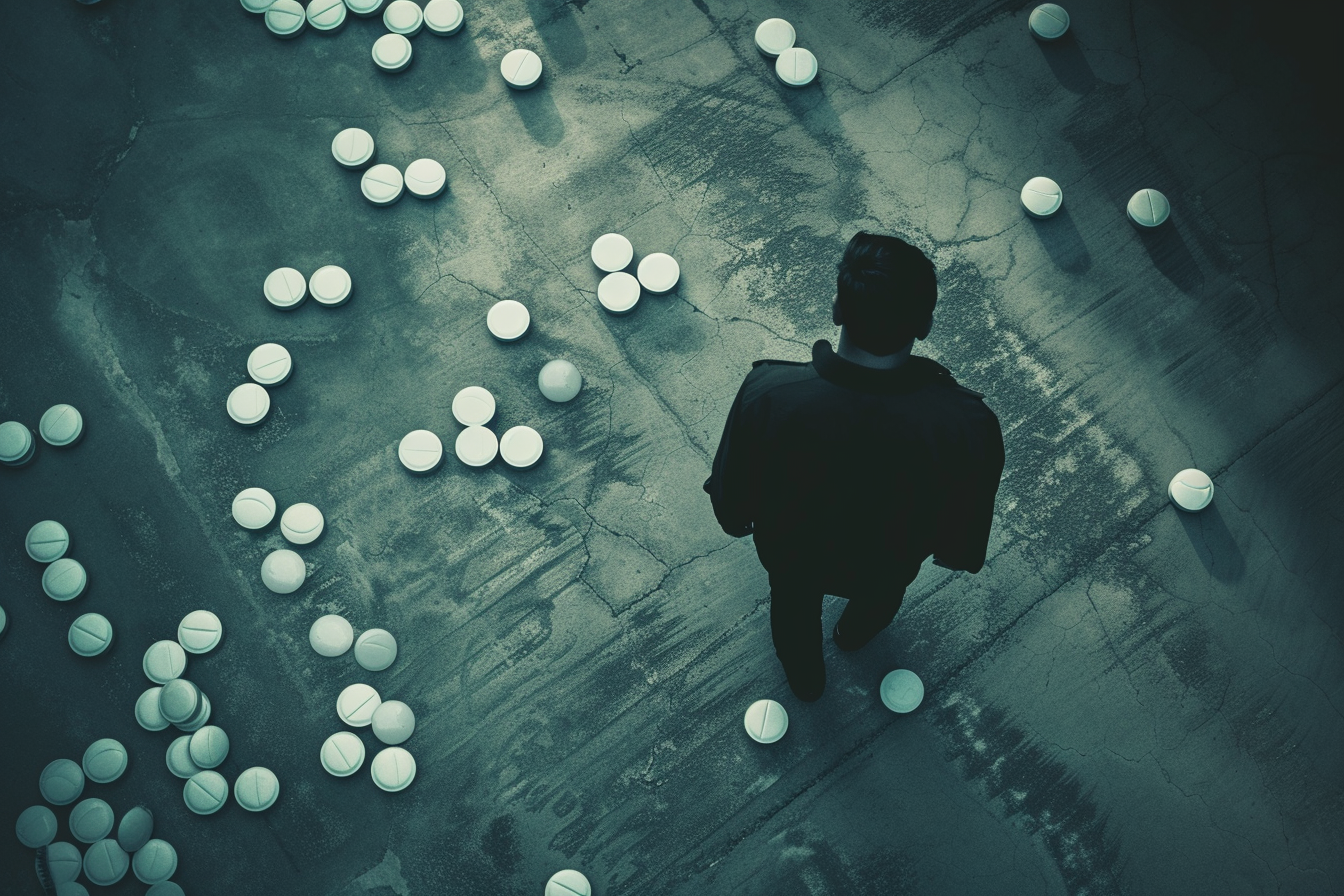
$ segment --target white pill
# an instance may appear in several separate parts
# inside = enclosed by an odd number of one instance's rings
[[[1127,215],[1134,224],[1143,228],[1157,227],[1166,221],[1170,214],[1171,206],[1165,195],[1154,189],[1141,189],[1132,196],[1127,205]]]
[[[61,523],[51,520],[44,520],[31,527],[25,539],[25,547],[28,554],[33,560],[44,563],[50,563],[64,556],[69,547],[70,540],[68,532]]]
[[[438,436],[430,431],[421,429],[412,431],[402,438],[398,446],[398,458],[406,469],[414,473],[428,473],[437,469],[443,460],[443,446]]]
[[[65,447],[75,444],[83,434],[84,427],[83,418],[79,411],[69,404],[56,404],[43,413],[39,423],[39,431],[44,441],[55,447]]]
[[[110,783],[120,777],[128,766],[128,755],[126,749],[118,740],[111,738],[102,738],[93,742],[86,750],[82,758],[81,765],[82,770],[88,779],[100,784]]]
[[[248,529],[259,529],[269,525],[275,516],[276,506],[273,496],[266,490],[254,487],[245,489],[236,496],[232,505],[232,516],[238,524]]]
[[[306,9],[307,23],[320,32],[332,33],[340,29],[346,21],[347,9],[343,0],[310,0]]]
[[[244,426],[253,426],[261,423],[270,409],[270,397],[266,389],[257,383],[249,382],[238,386],[229,393],[226,405],[229,416],[237,423]]]
[[[249,355],[247,365],[249,376],[256,382],[264,386],[277,386],[285,382],[290,377],[293,366],[292,358],[287,349],[276,343],[266,343],[256,347]]]
[[[324,530],[324,516],[313,504],[300,502],[288,507],[281,516],[280,530],[286,540],[297,545],[309,544],[316,540]]]
[[[166,764],[171,773],[180,778],[188,779],[202,770],[193,762],[190,756],[190,743],[191,735],[185,734],[174,739],[170,744],[166,752]]]
[[[786,50],[794,46],[796,39],[796,32],[793,26],[786,20],[779,18],[770,18],[760,23],[755,33],[755,43],[759,52],[770,57],[777,57]]]
[[[113,638],[113,630],[109,621],[102,614],[86,613],[77,618],[71,625],[68,631],[68,643],[73,652],[80,656],[89,657],[100,655],[109,647]]]
[[[36,442],[31,431],[24,424],[14,421],[0,422],[0,462],[10,466],[20,466],[29,462],[35,454]]]
[[[120,881],[130,869],[131,858],[115,839],[100,839],[89,847],[83,858],[83,870],[90,881],[99,886],[110,886]]]
[[[446,172],[441,163],[434,159],[422,158],[410,163],[407,167],[404,178],[406,189],[418,198],[426,199],[436,197],[442,193],[446,184]]]
[[[35,805],[24,810],[19,816],[16,823],[16,833],[20,841],[27,847],[36,849],[51,843],[57,833],[58,825],[57,820],[53,812],[45,806]]]
[[[361,190],[366,199],[374,205],[385,206],[393,204],[401,197],[404,187],[404,182],[401,172],[394,166],[387,164],[378,164],[367,170],[361,180]]]
[[[149,841],[135,853],[132,863],[134,874],[143,884],[154,884],[168,880],[176,872],[178,861],[175,849],[166,841],[156,838]]]
[[[1061,6],[1051,3],[1047,3],[1036,7],[1029,16],[1029,29],[1035,38],[1047,41],[1055,40],[1063,36],[1068,30],[1070,23],[1070,18],[1068,14]]]
[[[146,676],[157,684],[163,685],[174,679],[180,678],[186,669],[187,659],[185,651],[175,640],[160,640],[153,643],[145,652],[142,663],[142,668]]]
[[[788,716],[783,706],[774,700],[764,699],[754,702],[747,710],[744,717],[744,725],[749,736],[754,740],[763,744],[773,744],[785,735],[788,725]]]
[[[0,608],[0,638],[3,638],[3,636],[7,630],[7,614],[1,605]]]
[[[501,73],[510,87],[521,90],[533,87],[541,77],[543,65],[540,58],[533,50],[523,49],[516,49],[506,54],[501,62]]]
[[[352,127],[341,130],[333,140],[331,150],[336,161],[345,168],[360,169],[371,160],[375,150],[375,143],[371,135],[363,129]]]
[[[337,777],[346,777],[357,771],[363,764],[365,757],[365,748],[361,739],[352,732],[342,731],[330,736],[323,744],[320,754],[320,760],[325,770]]]
[[[410,65],[412,57],[412,48],[409,40],[403,34],[390,33],[382,36],[375,41],[372,48],[372,59],[379,68],[390,73],[400,72]]]
[[[458,435],[455,444],[455,454],[465,464],[475,467],[483,467],[493,461],[498,452],[498,439],[492,431],[483,426],[469,426]]]
[[[311,625],[309,635],[310,647],[320,655],[327,657],[340,656],[349,650],[354,640],[353,626],[344,618],[335,614],[329,614],[320,617]]]
[[[344,304],[350,297],[352,289],[352,281],[347,271],[338,265],[326,265],[316,270],[308,282],[308,290],[314,300],[327,307],[334,307]]]
[[[582,386],[582,378],[576,367],[567,360],[557,359],[546,363],[538,374],[538,388],[547,399],[554,402],[566,402],[577,396]]]
[[[397,792],[406,788],[413,780],[416,774],[416,763],[413,756],[402,747],[392,746],[383,749],[376,755],[371,765],[371,776],[377,786],[386,792]]]
[[[82,858],[77,847],[65,841],[55,841],[47,846],[46,860],[47,870],[53,884],[58,888],[73,883],[78,876],[82,866]]]
[[[548,881],[543,896],[591,896],[591,886],[586,876],[577,870],[567,869],[555,873]]]
[[[398,651],[398,645],[393,635],[387,629],[369,629],[361,634],[355,643],[354,650],[356,662],[363,668],[369,671],[381,671],[386,669],[395,661]]]
[[[48,764],[40,774],[39,785],[40,793],[46,801],[54,805],[68,805],[78,799],[84,788],[85,778],[80,765],[69,759],[57,759]]]
[[[72,835],[78,840],[84,843],[93,843],[106,837],[113,829],[115,822],[115,816],[111,808],[105,801],[95,798],[89,798],[81,801],[72,808],[68,821]]]
[[[879,691],[883,703],[893,712],[904,713],[911,712],[920,705],[924,696],[924,686],[919,677],[911,670],[899,669],[887,674],[882,680]]]
[[[219,810],[227,801],[229,790],[227,782],[221,774],[212,770],[202,770],[187,780],[183,789],[183,799],[189,809],[199,815],[209,815]]]
[[[640,297],[640,281],[634,276],[623,271],[619,271],[605,275],[598,285],[597,294],[600,304],[608,311],[614,314],[625,314],[633,310]]]
[[[391,0],[384,9],[383,20],[385,27],[391,32],[408,36],[413,36],[419,32],[423,24],[423,14],[419,5],[411,0]]]
[[[188,733],[193,733],[198,730],[208,722],[212,711],[212,705],[208,696],[202,693],[199,707],[195,715],[186,722],[173,724],[178,730]]]
[[[279,309],[290,310],[298,306],[306,298],[307,292],[306,280],[298,270],[290,267],[284,267],[273,270],[265,279],[263,290],[268,302]]]
[[[515,300],[508,299],[494,303],[487,315],[487,326],[493,336],[504,343],[519,340],[526,332],[530,324],[530,314],[523,304]]]
[[[249,812],[259,812],[270,808],[277,801],[280,788],[277,776],[269,769],[262,767],[252,767],[243,771],[236,780],[233,791],[235,799],[240,806]]]
[[[143,805],[132,808],[125,813],[117,829],[117,842],[126,853],[133,853],[139,850],[152,836],[154,824],[153,813]]]
[[[378,11],[382,8],[384,0],[345,0],[346,5],[352,14],[359,17],[370,17],[377,15]]]
[[[160,706],[160,696],[163,688],[160,686],[147,689],[137,700],[134,711],[135,718],[142,728],[151,731],[157,731],[166,729],[170,723],[162,714]]]
[[[394,745],[401,744],[411,737],[415,729],[415,715],[406,703],[396,700],[383,701],[373,713],[372,728],[374,735],[385,744]]]
[[[262,14],[270,7],[274,0],[241,0],[241,4],[247,12],[255,14]]]
[[[591,247],[590,256],[594,264],[601,270],[608,273],[624,270],[630,263],[633,258],[633,246],[625,236],[617,233],[607,233],[597,238]]]
[[[179,624],[177,631],[177,640],[187,652],[195,654],[204,654],[214,649],[222,640],[222,624],[217,615],[209,610],[196,610],[187,614]]]
[[[204,695],[196,685],[184,679],[178,678],[167,682],[159,691],[159,709],[164,719],[173,724],[186,723],[196,716],[200,709]]]
[[[450,36],[461,30],[464,22],[464,15],[462,5],[456,0],[429,0],[423,11],[425,25],[432,32],[441,36]]]
[[[214,725],[205,725],[191,735],[189,742],[189,754],[192,762],[203,769],[212,769],[222,764],[229,752],[230,742],[228,735],[224,730]]]
[[[818,70],[818,64],[815,56],[808,50],[798,47],[791,47],[781,52],[775,62],[776,74],[781,81],[790,87],[801,87],[810,84],[816,77]]]
[[[87,584],[87,574],[80,562],[68,557],[62,557],[49,564],[44,571],[42,578],[43,591],[51,598],[58,601],[66,601],[74,599],[82,594]]]
[[[535,430],[527,426],[515,426],[505,431],[499,439],[499,453],[507,465],[519,469],[527,469],[535,465],[541,458],[543,451],[543,440]]]
[[[651,293],[660,294],[668,292],[676,286],[679,279],[679,265],[673,257],[665,253],[652,253],[641,260],[637,269],[638,279],[642,287]]]
[[[345,687],[338,697],[337,704],[338,716],[344,723],[353,727],[368,727],[372,722],[373,714],[381,704],[381,697],[375,689],[368,684],[358,683]]]
[[[453,399],[452,412],[455,419],[465,426],[483,426],[493,418],[496,407],[495,401],[490,391],[478,386],[469,386],[459,391]]]
[[[1046,218],[1057,212],[1062,205],[1062,191],[1058,184],[1050,178],[1039,176],[1029,180],[1021,190],[1020,199],[1025,210],[1031,215],[1038,218]]]
[[[279,594],[288,594],[297,590],[303,583],[306,577],[306,566],[301,556],[289,549],[280,549],[271,552],[263,561],[261,572],[263,582],[270,591]]]
[[[275,0],[264,12],[264,18],[266,26],[272,33],[281,38],[291,38],[296,36],[303,30],[306,20],[306,12],[303,6],[296,0]]]
[[[1214,493],[1214,486],[1209,476],[1200,470],[1192,468],[1180,471],[1169,484],[1169,498],[1179,509],[1190,512],[1196,512],[1204,509],[1211,503]]]

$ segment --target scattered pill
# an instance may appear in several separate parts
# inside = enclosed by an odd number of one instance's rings
[[[83,869],[86,877],[93,883],[100,886],[110,886],[120,881],[129,870],[131,862],[130,856],[117,840],[109,839],[100,839],[89,847],[83,858]]]
[[[268,491],[260,488],[246,488],[235,497],[232,506],[232,516],[238,524],[249,529],[259,529],[269,525],[275,515],[276,505],[274,498]]]
[[[372,728],[374,735],[385,744],[394,745],[400,744],[410,738],[415,728],[415,715],[406,703],[396,700],[388,700],[382,702],[373,713]]]
[[[1030,13],[1028,22],[1030,30],[1034,37],[1046,41],[1050,41],[1058,39],[1066,33],[1070,25],[1070,18],[1068,14],[1061,6],[1051,3],[1047,3],[1038,6]]]
[[[801,87],[810,84],[816,77],[818,70],[818,64],[815,56],[808,50],[798,47],[791,47],[781,52],[775,62],[776,75],[782,82],[791,87]]]
[[[635,276],[623,271],[619,271],[605,275],[598,285],[597,294],[600,304],[608,311],[614,314],[625,314],[633,310],[640,297],[640,282]]]
[[[356,772],[363,764],[365,757],[365,747],[361,739],[352,732],[342,731],[332,735],[324,742],[320,755],[322,765],[332,775],[338,777],[346,777]]]
[[[432,32],[441,36],[451,36],[461,30],[464,22],[464,15],[462,5],[456,0],[429,0],[423,11],[425,26]]]
[[[408,165],[404,177],[405,186],[415,197],[424,199],[433,198],[442,193],[446,184],[446,172],[442,164],[433,159],[423,158],[414,161]]]
[[[320,510],[310,503],[300,502],[288,507],[281,516],[280,529],[285,539],[291,543],[298,545],[310,544],[320,536],[324,529],[324,518]]]
[[[375,150],[375,143],[371,135],[361,128],[351,127],[342,130],[333,138],[331,152],[336,161],[345,168],[360,169],[371,160]]]
[[[580,872],[570,869],[566,869],[556,873],[548,880],[545,890],[545,896],[591,896],[591,886],[587,878]]]
[[[769,18],[759,24],[755,33],[755,43],[759,52],[772,58],[777,57],[786,50],[792,48],[796,41],[796,32],[793,26],[786,20],[779,18]]]
[[[883,703],[891,710],[898,713],[909,713],[920,705],[924,696],[924,685],[918,676],[910,670],[899,669],[888,673],[882,680],[879,691]]]
[[[1171,206],[1165,195],[1154,189],[1141,189],[1132,196],[1127,205],[1127,215],[1134,224],[1142,228],[1151,228],[1159,226],[1166,221],[1170,214]]]
[[[263,582],[270,591],[279,594],[289,594],[300,588],[306,577],[306,567],[302,558],[290,549],[278,549],[267,555],[262,564],[261,574]]]
[[[397,792],[406,788],[413,780],[416,774],[416,761],[410,752],[401,747],[393,746],[382,749],[376,754],[371,765],[371,775],[376,785],[381,789],[388,792]]]
[[[230,742],[228,735],[224,730],[214,725],[205,725],[191,735],[188,746],[190,758],[194,764],[203,769],[214,769],[224,762],[229,752]]]
[[[594,264],[604,272],[611,273],[624,270],[630,263],[633,258],[633,246],[625,236],[617,233],[606,233],[596,239],[591,247],[590,256]]]
[[[73,652],[81,656],[90,657],[100,655],[108,648],[113,638],[113,630],[109,621],[102,614],[86,613],[77,618],[71,625],[68,631],[68,643]]]
[[[217,615],[209,610],[196,610],[186,615],[179,624],[177,632],[177,640],[187,652],[194,654],[204,654],[214,649],[222,640],[222,624]]]
[[[84,427],[83,418],[79,411],[69,404],[56,404],[47,410],[40,419],[39,431],[43,439],[49,444],[55,447],[64,447],[72,445],[82,436]]]
[[[306,12],[303,6],[295,0],[275,0],[264,12],[264,20],[267,28],[275,35],[282,38],[292,38],[296,36],[303,30],[306,20]]]
[[[352,14],[359,17],[370,17],[377,15],[378,11],[382,8],[384,0],[344,0],[347,6]]]
[[[404,35],[395,33],[388,33],[377,39],[373,44],[372,53],[373,60],[378,67],[390,73],[400,72],[410,65],[412,57],[412,48],[410,42]],[[396,195],[400,195],[399,188]]]
[[[263,290],[267,301],[274,306],[283,310],[293,309],[303,302],[307,294],[307,281],[299,271],[290,267],[282,267],[271,272],[265,280]]]
[[[185,679],[177,678],[169,681],[161,687],[159,697],[159,708],[162,716],[168,723],[181,724],[190,721],[199,711],[203,696],[199,688],[193,683]]]
[[[308,282],[308,290],[315,301],[327,307],[335,307],[343,304],[351,297],[352,283],[349,273],[343,268],[336,265],[325,265],[313,273]]]
[[[86,750],[82,757],[81,766],[83,772],[89,780],[99,784],[107,784],[119,778],[128,766],[128,753],[122,743],[112,738],[102,738],[93,742]]]
[[[385,629],[375,628],[366,631],[359,636],[354,646],[355,659],[362,668],[369,671],[384,671],[395,661],[398,651],[398,647],[395,637]]]
[[[249,355],[247,362],[247,369],[250,377],[259,384],[265,386],[277,386],[287,381],[293,369],[292,357],[286,348],[276,343],[265,343],[255,348]]]
[[[241,4],[247,13],[262,14],[269,8],[274,0],[241,0]]]
[[[478,386],[470,386],[462,389],[455,396],[452,403],[452,412],[455,419],[464,426],[483,426],[493,418],[496,407],[495,401],[490,391]]]
[[[137,699],[134,712],[137,722],[145,729],[151,731],[157,731],[166,729],[170,723],[162,714],[160,706],[160,696],[163,688],[159,686],[148,689]]]
[[[183,800],[191,811],[199,815],[209,815],[218,811],[228,801],[229,789],[227,781],[220,773],[212,770],[203,770],[190,777],[185,783],[183,789]]]
[[[1020,199],[1025,210],[1033,217],[1046,218],[1057,212],[1062,205],[1062,191],[1057,183],[1049,178],[1041,176],[1030,179],[1021,190]]]
[[[68,824],[72,834],[76,839],[84,843],[92,843],[104,839],[113,829],[115,822],[115,816],[110,806],[103,800],[96,798],[83,799],[73,807],[68,820]]]
[[[31,431],[24,424],[14,421],[0,422],[0,462],[10,466],[20,466],[29,462],[35,454],[36,442]]]
[[[368,684],[358,683],[345,687],[337,698],[337,716],[346,724],[355,727],[368,727],[372,722],[374,713],[382,703],[381,698],[376,690]]]
[[[501,73],[510,87],[521,90],[533,87],[541,77],[543,67],[541,59],[534,51],[526,49],[516,49],[506,54],[501,62]]]
[[[535,430],[527,426],[515,426],[506,431],[499,439],[499,453],[507,465],[519,469],[527,469],[535,465],[541,458],[543,451],[543,440]]]
[[[582,386],[582,376],[571,362],[561,359],[555,359],[544,365],[538,375],[538,388],[547,399],[554,402],[566,402],[577,396]]]
[[[526,332],[530,324],[530,314],[525,306],[516,300],[507,299],[494,303],[487,315],[487,326],[493,336],[504,343],[519,340]]]
[[[785,735],[788,725],[788,716],[783,706],[774,700],[764,699],[755,702],[746,710],[744,724],[749,737],[762,744],[773,744]]]
[[[174,739],[170,744],[166,752],[166,764],[171,773],[180,778],[188,779],[202,770],[190,758],[190,745],[191,735],[184,734]]]
[[[412,431],[402,438],[398,446],[398,456],[401,463],[412,473],[428,473],[437,469],[443,460],[443,446],[438,436],[431,431],[422,429]]]
[[[209,720],[212,710],[212,705],[207,695],[202,694],[200,705],[195,715],[186,722],[173,724],[179,730],[188,733],[193,733],[201,728]]]
[[[383,20],[385,26],[390,32],[408,36],[413,36],[419,32],[423,24],[423,14],[419,5],[411,0],[391,0],[384,9]]]
[[[24,846],[35,849],[49,844],[55,837],[58,827],[57,819],[52,811],[45,806],[35,805],[26,809],[20,814],[16,823],[16,834]]]
[[[1200,470],[1192,468],[1180,471],[1169,484],[1169,498],[1179,509],[1190,512],[1201,511],[1211,503],[1214,493],[1214,486],[1209,476]]]
[[[64,556],[69,547],[70,541],[68,532],[62,524],[53,520],[44,520],[31,527],[25,539],[25,547],[28,554],[33,560],[44,563],[50,563]]]
[[[135,853],[132,864],[135,875],[143,884],[156,884],[171,877],[177,868],[178,860],[175,849],[166,841],[156,838],[149,841]]]
[[[80,562],[68,557],[63,557],[56,560],[45,568],[42,578],[43,591],[51,598],[58,601],[68,601],[78,597],[83,593],[87,584],[87,574]]]
[[[153,885],[146,892],[145,896],[185,896],[185,891],[177,883],[170,880],[166,880]]]
[[[243,771],[235,781],[233,793],[236,801],[243,809],[252,812],[260,812],[270,808],[277,800],[280,788],[277,776],[269,769],[262,767],[252,767]]]
[[[651,293],[660,294],[671,291],[677,284],[680,272],[678,263],[673,257],[665,253],[652,253],[641,260],[637,269],[638,279],[642,287]]]
[[[327,657],[334,657],[342,655],[350,649],[354,640],[353,626],[344,618],[335,614],[328,614],[318,618],[310,627],[309,639],[312,649],[320,655]]]
[[[394,166],[387,164],[379,164],[367,169],[361,180],[361,190],[366,199],[374,205],[385,206],[393,204],[401,197],[404,187],[404,180],[400,171]],[[395,35],[386,35],[385,37],[400,37]]]
[[[333,33],[341,28],[345,23],[347,15],[347,8],[342,0],[310,0],[306,9],[307,22],[317,31],[327,33]]]
[[[270,408],[270,398],[267,390],[257,383],[249,382],[238,386],[232,390],[227,399],[227,412],[234,421],[244,426],[253,426],[258,424],[264,419]]]
[[[124,814],[117,828],[117,842],[126,853],[133,853],[137,851],[152,838],[154,820],[152,812],[146,806],[135,806]]]
[[[82,867],[82,857],[77,847],[66,841],[55,841],[45,847],[45,855],[47,870],[53,884],[59,886],[75,881],[79,874]]]
[[[85,778],[80,765],[69,759],[57,759],[48,764],[42,771],[39,781],[39,787],[42,797],[53,805],[68,805],[78,799],[84,788]]]
[[[470,466],[481,467],[488,465],[498,453],[498,439],[492,431],[483,426],[467,426],[458,436],[455,442],[455,453],[460,460]]]
[[[143,671],[149,679],[157,684],[163,685],[180,677],[186,669],[187,659],[184,649],[174,640],[159,640],[152,644],[145,653],[142,664]]]

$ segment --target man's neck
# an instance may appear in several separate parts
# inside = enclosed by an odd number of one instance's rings
[[[886,355],[876,355],[854,345],[845,328],[841,327],[836,354],[842,359],[868,368],[888,370],[897,368],[907,362],[911,354],[914,340],[895,353]]]

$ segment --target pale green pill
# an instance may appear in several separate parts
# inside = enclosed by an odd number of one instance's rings
[[[63,883],[57,884],[54,891],[55,896],[89,896],[87,889],[77,881],[69,881]]]
[[[389,700],[382,702],[374,712],[372,720],[372,729],[375,736],[385,744],[396,745],[403,743],[411,737],[415,729],[415,716],[409,706],[401,701]]]
[[[159,708],[163,718],[168,722],[175,724],[188,723],[199,712],[203,694],[193,683],[181,678],[170,681],[163,685],[159,698]]]
[[[36,441],[27,426],[16,421],[7,421],[0,424],[0,463],[11,466],[21,466],[32,460],[36,450]]]
[[[46,442],[55,447],[65,447],[75,444],[83,434],[84,424],[82,416],[78,410],[67,404],[57,404],[48,409],[41,418],[39,424],[39,433]]]
[[[263,767],[252,767],[244,771],[235,782],[234,795],[238,804],[248,811],[259,812],[268,809],[276,802],[279,792],[279,780],[273,772]]]
[[[166,841],[159,839],[152,839],[135,853],[132,865],[136,877],[144,884],[157,884],[170,878],[177,868],[178,861],[175,849]]]
[[[212,770],[206,770],[193,775],[184,786],[183,795],[184,801],[190,810],[199,815],[208,815],[217,812],[227,801],[229,790],[227,782],[219,773]]]
[[[46,853],[46,864],[52,883],[58,886],[75,881],[79,874],[82,867],[82,857],[78,848],[69,842],[61,841],[56,841],[45,847]]]
[[[144,846],[152,837],[154,824],[153,814],[149,809],[143,806],[137,806],[126,812],[117,828],[117,842],[126,853],[134,853]]]
[[[230,743],[227,733],[217,726],[208,725],[201,728],[191,735],[189,746],[189,754],[192,761],[202,769],[212,769],[222,764],[229,752]]]
[[[26,809],[20,814],[16,823],[16,833],[19,840],[27,847],[36,849],[51,843],[58,829],[57,819],[52,811],[45,806],[35,805]]]
[[[51,563],[43,573],[42,584],[44,592],[54,600],[66,601],[79,597],[87,586],[87,574],[80,562],[68,557],[63,557]]]
[[[120,881],[130,868],[130,856],[116,840],[102,839],[91,845],[84,855],[83,864],[85,876],[93,883],[100,886],[110,886]]]
[[[102,654],[110,645],[113,638],[113,630],[109,621],[99,613],[86,613],[77,618],[71,625],[68,631],[68,643],[71,649],[80,656],[91,657]]]
[[[306,577],[306,566],[301,556],[289,549],[273,550],[263,561],[261,571],[263,583],[271,591],[278,594],[289,594],[301,587]]]
[[[327,33],[334,32],[344,25],[346,20],[347,10],[343,0],[310,0],[307,6],[306,13],[308,23],[317,31]]]
[[[577,870],[567,869],[555,873],[548,881],[545,890],[545,896],[591,896],[591,886],[586,876]]]
[[[395,637],[385,629],[378,628],[368,630],[361,634],[354,644],[354,653],[357,663],[363,668],[369,671],[382,671],[390,667],[397,657],[398,647]]]
[[[381,704],[381,698],[377,691],[369,685],[362,683],[348,685],[338,696],[337,707],[338,715],[343,722],[353,727],[366,727],[371,724],[374,713]]]
[[[192,761],[190,755],[190,735],[183,735],[176,738],[169,746],[166,752],[166,763],[169,770],[178,778],[188,779],[203,770]]]
[[[371,775],[376,785],[381,789],[388,792],[397,792],[406,788],[413,780],[416,774],[416,763],[414,757],[402,747],[392,746],[381,750],[375,757],[371,766]]]
[[[101,784],[109,783],[120,777],[128,766],[128,755],[124,746],[117,740],[110,738],[95,740],[86,750],[82,759],[82,770],[89,780]]]
[[[67,805],[76,801],[84,789],[85,777],[79,765],[70,759],[57,759],[47,765],[41,773],[39,787],[43,798],[53,805]]]
[[[217,615],[207,610],[197,610],[188,614],[179,625],[177,635],[178,642],[187,652],[195,654],[204,654],[214,649],[222,640],[222,624]]]
[[[175,723],[175,727],[182,731],[189,733],[193,733],[206,724],[210,717],[212,707],[208,695],[202,694],[201,699],[201,704],[196,714],[186,722],[182,723]]]
[[[293,38],[302,31],[306,23],[306,9],[295,0],[275,0],[263,14],[266,27],[276,36],[282,38]]]
[[[356,772],[363,764],[365,757],[365,748],[361,739],[356,735],[347,731],[341,731],[332,735],[324,742],[320,755],[322,765],[332,775],[338,777],[346,777]]]
[[[186,668],[187,658],[182,646],[175,641],[160,640],[150,646],[144,656],[142,666],[144,672],[149,679],[157,684],[163,685],[172,680],[181,677]]]
[[[96,798],[89,798],[81,801],[72,808],[68,821],[72,835],[78,840],[85,843],[92,843],[104,839],[112,830],[115,823],[115,816],[110,806],[103,800]]]
[[[185,892],[179,885],[172,881],[163,881],[153,886],[146,892],[146,896],[185,896]]]
[[[158,731],[163,730],[169,726],[169,721],[163,717],[160,704],[162,687],[152,687],[144,692],[137,700],[134,712],[136,720],[142,728],[151,731]]]
[[[68,532],[62,524],[53,520],[45,520],[35,524],[28,532],[25,542],[26,551],[33,560],[44,563],[51,563],[65,555],[69,547],[70,541]]]

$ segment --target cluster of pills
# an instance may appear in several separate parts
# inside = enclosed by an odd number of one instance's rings
[[[316,270],[311,276],[305,279],[301,272],[291,267],[278,268],[267,275],[263,285],[263,291],[266,299],[273,307],[286,311],[296,309],[310,294],[317,303],[326,307],[335,307],[345,304],[350,298],[352,291],[352,281],[348,271],[337,265],[324,265]]]
[[[590,256],[594,264],[604,275],[598,285],[597,294],[600,304],[610,313],[620,315],[631,312],[639,300],[642,289],[654,294],[663,294],[671,291],[678,284],[680,273],[679,265],[671,255],[659,252],[649,254],[640,260],[634,276],[627,271],[634,257],[634,249],[628,238],[618,233],[607,233],[598,237],[591,246]]]
[[[511,427],[498,437],[488,425],[495,417],[496,405],[493,395],[484,387],[468,386],[456,393],[452,405],[453,416],[464,428],[457,436],[454,444],[455,454],[462,463],[477,468],[487,466],[499,455],[509,466],[519,469],[529,469],[540,461],[544,448],[542,437],[531,427],[522,425]],[[398,446],[398,459],[408,471],[421,475],[432,473],[440,467],[444,454],[442,440],[428,429],[417,429],[403,437]],[[577,393],[581,381],[576,370],[566,362],[550,362],[565,365],[573,372],[571,378],[563,368],[557,368],[564,379],[573,384],[573,390],[564,401]]]
[[[232,420],[242,426],[255,426],[261,423],[270,410],[271,398],[267,387],[276,387],[286,382],[292,373],[293,363],[290,353],[283,346],[276,343],[265,343],[255,348],[249,355],[246,367],[252,381],[241,384],[231,391],[226,401],[226,410]]]
[[[372,205],[385,206],[395,203],[407,191],[418,198],[428,199],[440,196],[446,185],[446,172],[441,162],[428,158],[421,158],[410,162],[404,173],[394,165],[381,163],[368,168],[361,177],[361,192]],[[372,161],[376,148],[372,135],[359,127],[341,129],[333,139],[331,149],[333,157],[342,167],[353,170],[362,169]]]
[[[813,82],[818,72],[817,58],[809,51],[795,45],[797,37],[795,28],[786,20],[779,18],[770,18],[760,23],[755,33],[755,44],[761,54],[775,60],[775,72],[780,81],[790,87],[803,87]]]
[[[57,404],[48,409],[41,417],[39,423],[39,433],[43,441],[54,447],[68,447],[74,445],[83,435],[83,418],[79,411],[69,404]],[[18,421],[7,421],[0,424],[0,464],[17,467],[29,463],[36,454],[37,442],[28,426]]]
[[[430,0],[423,9],[412,0],[392,0],[384,6],[384,0],[309,0],[306,7],[297,0],[241,0],[243,8],[250,13],[261,15],[267,29],[280,38],[295,38],[308,26],[321,33],[335,33],[345,25],[348,13],[366,19],[382,12],[383,24],[389,31],[374,42],[371,55],[375,65],[386,72],[400,72],[410,65],[412,54],[409,38],[425,28],[440,36],[451,36],[462,29],[465,14],[458,0]]]
[[[262,565],[262,579],[267,588],[277,594],[287,594],[299,589],[306,577],[306,565],[297,553],[288,549],[279,549],[268,554]],[[285,540],[294,545],[306,545],[318,540],[325,528],[325,519],[320,510],[310,503],[300,502],[287,507],[280,519],[280,531]],[[265,489],[254,487],[244,489],[235,496],[231,510],[234,520],[242,527],[251,530],[260,530],[271,524],[276,514],[277,504],[272,494]]]
[[[779,702],[769,699],[761,699],[752,703],[745,712],[743,721],[746,732],[751,739],[762,744],[772,744],[780,740],[787,731],[789,723],[787,711]],[[924,696],[924,685],[914,672],[904,669],[897,669],[887,674],[880,683],[879,694],[884,705],[893,712],[904,714],[912,711],[920,705]]]

